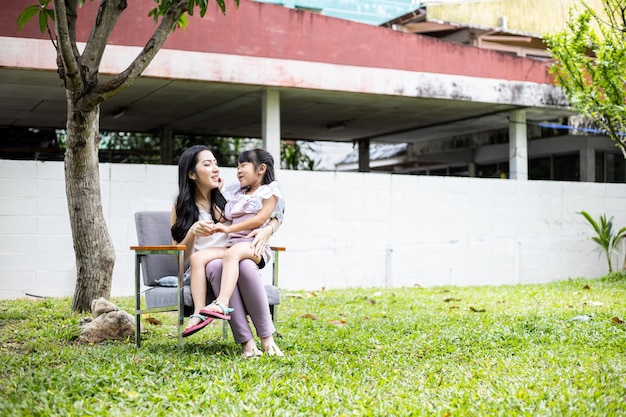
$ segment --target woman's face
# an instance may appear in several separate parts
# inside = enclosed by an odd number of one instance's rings
[[[218,187],[220,180],[220,173],[217,161],[212,153],[206,149],[197,154],[196,160],[195,171],[189,173],[191,179],[195,180],[197,187],[210,190]]]

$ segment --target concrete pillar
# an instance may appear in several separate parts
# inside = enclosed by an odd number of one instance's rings
[[[370,141],[366,139],[362,139],[364,140],[359,140],[358,145],[358,172],[370,172],[370,168],[369,164],[370,160]]]
[[[528,147],[527,140],[526,117],[526,110],[514,110],[509,112],[509,178],[519,180],[528,180]]]
[[[585,146],[580,149],[580,182],[595,182],[595,150],[588,139]]]
[[[164,127],[160,134],[160,163],[168,165],[173,164],[173,131],[171,127]]]
[[[263,94],[262,101],[262,132],[263,148],[273,155],[276,172],[280,169],[280,142],[281,138],[280,119],[280,95],[278,90],[272,89],[266,89]]]
[[[469,176],[470,177],[476,177],[476,163],[474,162],[470,162],[468,166]]]

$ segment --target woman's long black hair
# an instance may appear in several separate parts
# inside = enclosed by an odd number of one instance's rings
[[[198,219],[199,215],[199,211],[196,204],[196,186],[194,181],[189,176],[189,172],[193,172],[197,175],[196,168],[198,162],[198,155],[203,151],[210,151],[209,148],[203,145],[195,145],[186,149],[180,157],[178,165],[178,174],[179,192],[176,201],[175,212],[176,210],[176,220],[171,229],[172,238],[177,242],[181,242],[185,237],[189,229]],[[210,191],[210,213],[215,223],[220,220],[215,218],[215,213],[217,207],[222,213],[227,202],[217,187]]]

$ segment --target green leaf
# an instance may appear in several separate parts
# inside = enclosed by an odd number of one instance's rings
[[[203,17],[205,16],[207,10],[208,4],[208,0],[198,0],[199,5],[200,9],[200,16]]]
[[[18,15],[17,20],[18,29],[21,31],[26,24],[38,13],[41,7],[37,5],[31,5],[25,9]]]
[[[176,27],[179,27],[183,29],[184,30],[187,26],[189,23],[189,19],[188,19],[186,14],[182,14],[178,19]]]
[[[55,17],[54,10],[50,9],[46,9],[45,12],[48,16],[52,22],[55,22]]]
[[[43,33],[47,30],[48,26],[47,22],[48,16],[44,11],[41,11],[39,14],[39,27],[41,32]]]

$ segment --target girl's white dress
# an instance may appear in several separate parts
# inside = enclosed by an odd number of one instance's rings
[[[278,199],[276,206],[271,217],[282,221],[284,210],[284,201],[277,182],[274,181],[269,184],[262,185],[251,195],[246,194],[247,188],[242,188],[237,184],[234,186],[225,187],[223,194],[228,201],[225,207],[225,216],[234,225],[254,216],[262,207],[264,200],[276,195]],[[240,242],[249,242],[254,239],[245,237],[253,230],[251,229],[229,234],[226,246],[228,247]],[[272,253],[268,244],[266,246],[262,255],[266,265],[270,264]],[[270,219],[268,219],[261,227],[266,226]]]

